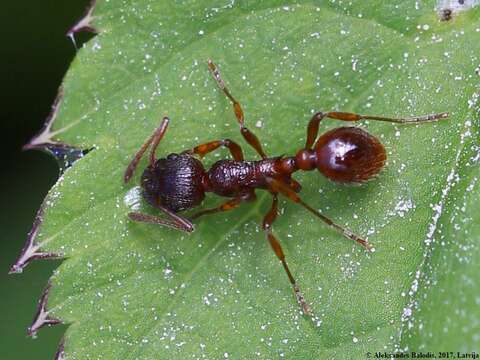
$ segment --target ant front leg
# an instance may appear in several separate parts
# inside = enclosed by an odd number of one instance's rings
[[[218,212],[223,212],[235,209],[244,201],[252,201],[256,200],[256,196],[254,191],[243,193],[234,198],[229,200],[214,208],[205,209],[198,212],[191,216],[190,215],[190,219],[194,219],[204,215],[217,213]]]
[[[213,76],[218,86],[224,93],[229,99],[232,102],[233,106],[234,113],[240,126],[240,130],[242,135],[249,145],[251,145],[256,151],[263,159],[267,158],[267,157],[258,138],[245,126],[244,121],[244,113],[242,108],[240,104],[232,95],[226,86],[224,82],[216,65],[210,60],[208,60],[208,65],[209,69]]]
[[[309,305],[305,300],[303,295],[287,264],[283,250],[279,242],[273,233],[271,228],[273,223],[276,219],[278,214],[278,197],[276,193],[272,193],[273,199],[271,208],[268,213],[264,216],[262,227],[266,234],[267,239],[269,242],[278,259],[280,260],[282,264],[295,293],[295,296],[305,315],[312,316],[312,312]]]
[[[280,193],[285,196],[290,200],[301,205],[302,206],[318,218],[337,231],[347,238],[356,242],[361,245],[368,250],[372,250],[372,246],[368,242],[368,241],[355,234],[354,232],[343,226],[336,223],[332,220],[313,208],[302,200],[298,194],[287,184],[280,180],[271,178],[266,179],[271,191]]]
[[[151,166],[156,162],[155,156],[155,152],[158,145],[160,141],[164,135],[167,129],[169,121],[169,117],[164,117],[160,125],[141,147],[137,152],[132,160],[128,166],[124,174],[124,182],[127,183],[130,179],[135,171],[137,167],[139,162],[150,145],[153,144],[151,149],[149,161],[149,165]]]
[[[207,154],[218,149],[220,146],[227,147],[235,161],[244,161],[244,157],[242,149],[238,144],[233,141],[229,139],[223,139],[202,144],[192,149],[184,151],[184,153],[191,154],[195,154],[203,158]]]
[[[448,112],[427,115],[404,118],[394,118],[379,116],[362,115],[354,113],[342,112],[316,112],[311,119],[308,125],[307,132],[307,138],[305,148],[311,150],[318,135],[319,125],[320,121],[325,118],[329,118],[344,121],[358,121],[363,119],[380,121],[403,124],[417,124],[437,121],[443,119],[448,118],[449,114]]]

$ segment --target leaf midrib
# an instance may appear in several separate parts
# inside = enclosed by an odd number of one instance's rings
[[[205,264],[210,257],[220,246],[224,244],[227,239],[235,230],[241,227],[248,218],[250,218],[252,213],[257,210],[264,203],[263,199],[267,198],[269,195],[264,195],[257,198],[257,200],[254,205],[247,203],[243,205],[250,206],[250,208],[228,231],[224,232],[217,242],[215,243],[207,253],[203,255],[191,270],[184,275],[181,283],[188,283],[202,266]],[[145,330],[137,339],[144,338],[153,332],[159,324],[161,324],[165,317],[172,309],[176,303],[176,299],[185,291],[187,287],[183,288],[180,287],[170,299],[168,305],[156,320],[155,322],[150,322],[151,324],[150,329],[145,325]],[[140,349],[140,347],[136,347],[137,350],[130,353],[123,359],[133,359]],[[149,316],[146,314],[143,320],[143,324],[147,324],[146,318]],[[151,296],[155,297],[156,293]]]

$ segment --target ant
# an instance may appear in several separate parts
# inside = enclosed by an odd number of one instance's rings
[[[291,201],[300,205],[344,236],[356,242],[368,250],[372,250],[372,246],[364,239],[345,227],[336,223],[306,203],[298,194],[302,186],[291,177],[293,173],[300,170],[307,171],[316,169],[332,181],[343,183],[362,183],[376,176],[385,165],[386,157],[385,149],[378,139],[359,127],[340,127],[329,131],[318,137],[320,121],[327,118],[351,122],[367,119],[397,123],[413,123],[418,124],[448,118],[448,112],[408,118],[394,118],[364,115],[344,112],[318,112],[313,115],[307,127],[307,137],[305,145],[293,156],[267,157],[259,140],[245,125],[242,107],[227,88],[216,65],[209,59],[208,67],[220,89],[232,103],[235,116],[240,126],[240,132],[247,143],[255,149],[262,160],[245,161],[241,146],[229,139],[216,140],[202,144],[178,154],[173,153],[164,158],[156,159],[155,152],[167,129],[170,120],[165,116],[160,125],[149,139],[142,145],[125,171],[124,178],[125,184],[129,181],[144,153],[151,147],[148,165],[141,178],[144,199],[151,205],[166,214],[165,218],[134,212],[128,214],[129,218],[134,221],[161,225],[192,233],[194,227],[191,220],[204,215],[233,210],[243,202],[255,201],[255,188],[269,191],[272,196],[272,206],[263,219],[262,227],[275,254],[281,262],[295,293],[296,298],[305,315],[312,316],[312,312],[288,266],[281,245],[272,231],[272,225],[278,216],[278,194],[283,195]],[[207,191],[230,199],[216,207],[200,210],[188,218],[178,213],[193,208],[201,204]],[[234,160],[218,160],[207,171],[195,155],[201,158],[223,146],[228,149]]]

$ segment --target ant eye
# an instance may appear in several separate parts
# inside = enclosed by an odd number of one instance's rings
[[[330,131],[322,135],[318,140],[315,146],[317,157],[316,165],[318,170],[324,175],[330,179],[337,182],[352,183],[362,182],[370,179],[376,175],[384,166],[386,159],[386,153],[384,148],[378,139],[361,129],[356,127],[342,127]]]

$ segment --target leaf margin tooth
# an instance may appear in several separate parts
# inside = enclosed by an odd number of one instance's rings
[[[8,274],[18,274],[22,273],[25,268],[32,260],[41,259],[59,259],[63,258],[63,255],[50,252],[39,251],[41,248],[41,244],[35,243],[35,239],[38,233],[43,221],[43,217],[45,208],[45,199],[40,208],[37,212],[32,228],[27,237],[25,244],[20,253],[14,264],[11,266]]]
[[[37,306],[37,310],[31,324],[27,329],[27,336],[34,338],[37,336],[38,330],[45,326],[52,326],[62,324],[62,320],[50,317],[48,310],[46,308],[48,300],[49,293],[52,287],[51,281],[49,280],[46,287],[45,287],[39,300]]]
[[[91,0],[91,1],[85,12],[83,17],[79,20],[67,31],[66,36],[70,38],[76,50],[78,50],[77,44],[75,38],[75,34],[82,31],[89,32],[94,34],[98,34],[100,32],[98,28],[92,24],[94,18],[93,13],[95,9],[96,4],[96,0]]]

